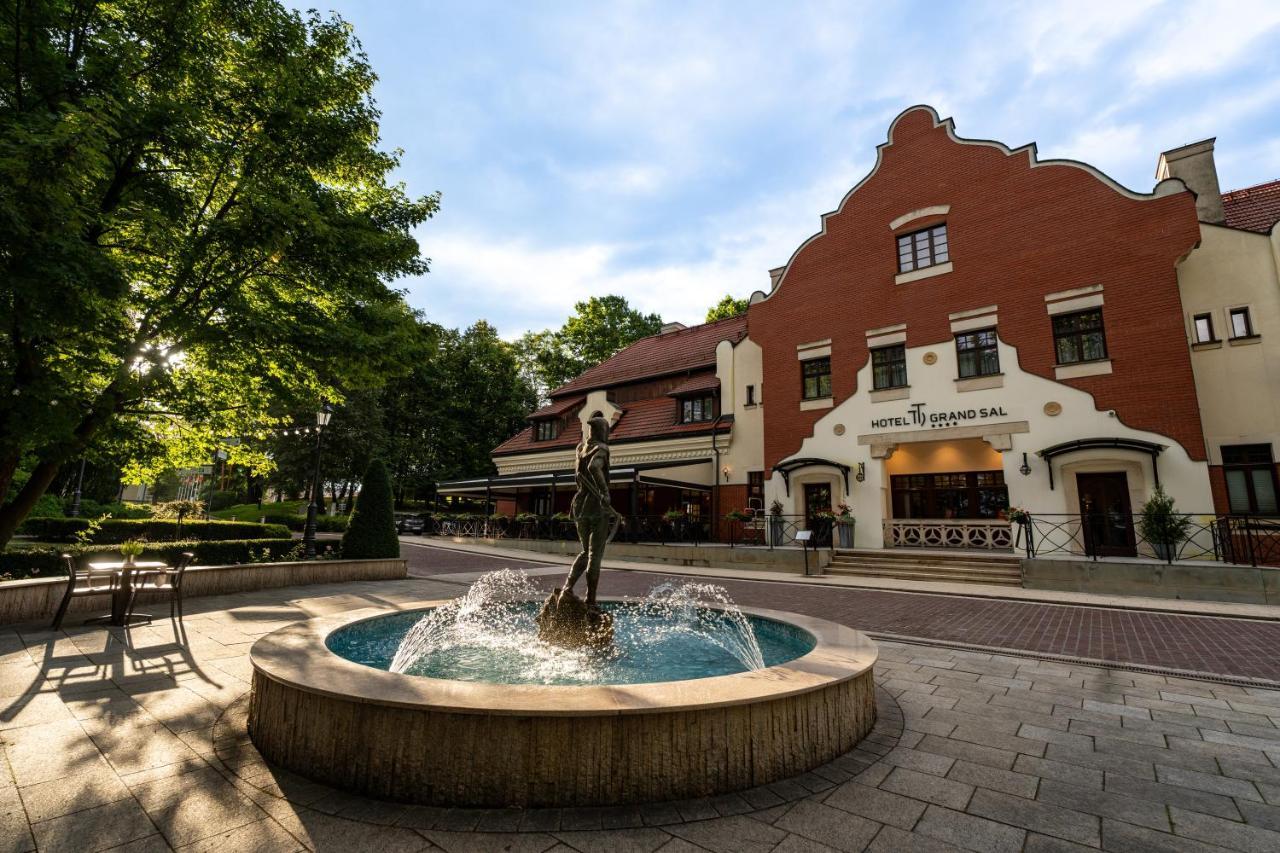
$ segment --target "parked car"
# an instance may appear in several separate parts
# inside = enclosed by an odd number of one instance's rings
[[[396,525],[397,533],[401,535],[423,535],[426,530],[426,526],[425,519],[421,516],[405,516],[398,519]]]

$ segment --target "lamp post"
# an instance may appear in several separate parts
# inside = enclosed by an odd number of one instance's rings
[[[304,533],[304,553],[307,558],[313,558],[316,554],[316,541],[317,491],[320,487],[320,468],[323,431],[327,426],[332,415],[332,409],[330,405],[325,403],[316,415],[316,438],[313,454],[313,469],[310,487],[310,498],[307,511],[307,518]]]
[[[85,468],[85,459],[82,457],[80,461],[79,469],[73,503],[70,514],[71,517],[79,517],[81,509],[82,491],[83,480]]]

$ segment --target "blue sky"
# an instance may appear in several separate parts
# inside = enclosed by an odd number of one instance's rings
[[[874,162],[874,150],[895,114],[914,103],[930,103],[965,136],[1039,145],[1040,155],[1086,160],[1133,189],[1150,190],[1159,151],[1217,135],[1217,162],[1224,191],[1280,177],[1280,1],[1195,3],[1112,0],[1105,2],[716,3],[430,2],[423,0],[330,0],[317,4],[350,20],[380,78],[375,94],[383,115],[383,145],[404,149],[400,178],[413,194],[442,191],[442,212],[417,233],[433,272],[400,283],[429,319],[454,327],[487,318],[506,337],[561,324],[577,299],[616,292],[669,320],[693,323],[726,291],[741,296],[768,286],[767,269],[782,264]]]

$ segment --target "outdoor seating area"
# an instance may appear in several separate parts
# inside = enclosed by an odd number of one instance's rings
[[[182,583],[185,573],[195,556],[193,552],[184,552],[172,566],[160,561],[90,561],[84,569],[78,566],[74,556],[70,554],[62,555],[69,579],[61,602],[53,618],[51,628],[56,631],[61,627],[73,597],[111,593],[111,613],[88,621],[119,627],[152,620],[152,615],[134,612],[139,592],[161,592],[169,594],[170,618],[182,621]]]

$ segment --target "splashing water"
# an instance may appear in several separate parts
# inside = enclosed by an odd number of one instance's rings
[[[396,673],[512,683],[574,684],[633,683],[756,670],[798,656],[812,647],[812,637],[793,627],[744,615],[720,586],[704,583],[662,583],[638,600],[604,605],[615,615],[615,645],[609,650],[570,649],[549,645],[539,640],[534,615],[547,593],[521,572],[506,569],[481,576],[462,597],[425,613],[403,635],[387,668]],[[368,651],[360,661],[378,666],[377,653]],[[764,638],[769,654],[762,651],[760,640]],[[399,633],[384,636],[384,645]]]

